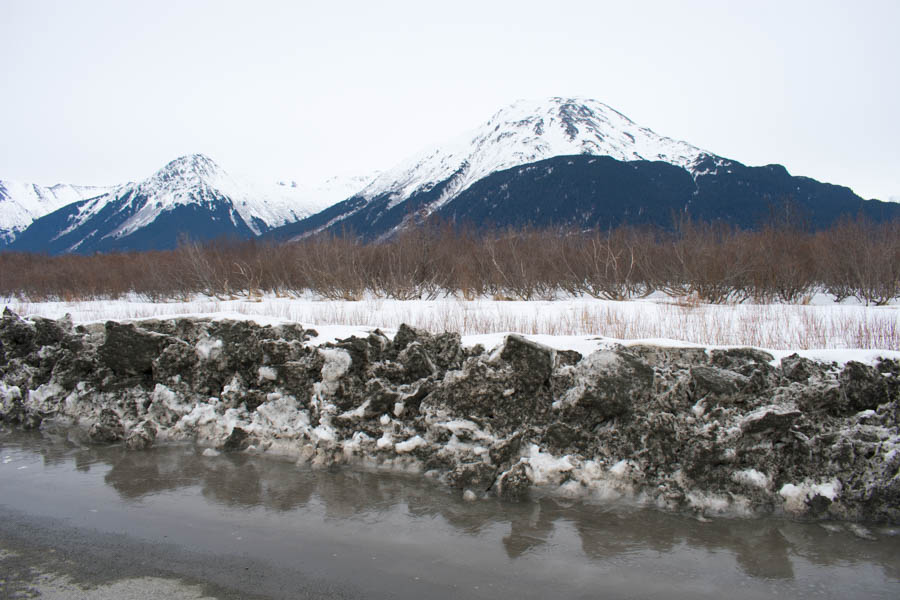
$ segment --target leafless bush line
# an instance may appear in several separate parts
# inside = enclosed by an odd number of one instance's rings
[[[319,237],[282,245],[255,241],[198,243],[184,242],[176,250],[55,257],[21,253],[0,253],[0,296],[31,300],[82,300],[116,298],[135,293],[153,300],[180,299],[202,294],[222,298],[268,294],[286,296],[313,293],[327,299],[359,299],[367,295],[398,299],[432,299],[446,293],[464,298],[485,297],[522,300],[549,299],[570,294],[615,300],[633,299],[660,291],[688,302],[719,303],[743,301],[801,303],[816,289],[824,289],[838,301],[852,296],[868,304],[883,305],[900,296],[900,222],[877,224],[859,218],[843,220],[829,230],[813,233],[775,224],[753,232],[726,226],[685,222],[673,231],[632,227],[585,231],[521,229],[485,234],[464,227],[430,226],[403,232],[386,242],[366,245],[350,237]]]

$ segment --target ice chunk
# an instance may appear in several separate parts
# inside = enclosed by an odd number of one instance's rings
[[[728,514],[730,506],[730,502],[728,498],[722,495],[713,493],[706,493],[699,490],[694,490],[685,495],[689,505],[696,510],[708,515],[723,515]]]
[[[376,443],[376,447],[381,450],[389,449],[393,447],[393,438],[390,432],[385,431],[382,436],[382,437],[378,439]]]
[[[22,395],[19,387],[15,386],[7,386],[5,382],[0,381],[0,402],[4,403],[11,402],[17,399],[20,399]]]
[[[277,371],[273,368],[269,366],[260,366],[258,369],[258,375],[259,381],[267,380],[270,381],[275,381],[277,378]]]
[[[609,469],[609,473],[617,479],[622,479],[627,478],[634,468],[630,461],[626,460],[620,460]]]
[[[325,348],[320,348],[319,353],[325,360],[321,370],[321,374],[324,381],[333,382],[343,376],[349,369],[352,363],[352,359],[350,355],[347,351],[341,349]]]
[[[427,443],[423,438],[416,434],[415,436],[403,442],[398,443],[394,446],[397,453],[408,453],[420,447],[428,445]]]
[[[835,500],[841,492],[841,483],[836,479],[822,483],[814,484],[806,482],[797,485],[789,483],[782,486],[778,493],[784,500],[784,507],[787,511],[800,514],[806,512],[808,505],[808,501],[817,496],[821,496],[831,501]]]
[[[770,478],[765,474],[753,468],[734,472],[731,477],[734,482],[742,485],[764,489],[769,489],[772,483]]]
[[[568,456],[557,458],[549,453],[542,452],[537,445],[531,444],[529,448],[529,455],[523,460],[526,460],[531,469],[532,481],[537,485],[559,485],[564,478],[566,474],[572,471],[574,467],[571,463]]]
[[[321,422],[312,432],[313,437],[321,441],[328,442],[333,442],[337,439],[335,430],[333,428],[328,422]]]
[[[196,353],[201,360],[215,360],[222,352],[223,344],[222,340],[207,338],[203,338],[197,342],[195,349]]]
[[[338,381],[349,369],[352,363],[352,359],[349,353],[342,349],[324,348],[317,350],[324,359],[324,363],[321,369],[322,381],[314,384],[315,393],[320,397],[325,396],[332,396],[337,390],[339,385]]]
[[[57,396],[61,395],[65,392],[62,387],[56,383],[45,383],[34,390],[28,391],[28,402],[33,408],[44,409],[47,401]]]

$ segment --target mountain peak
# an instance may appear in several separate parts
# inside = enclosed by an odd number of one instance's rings
[[[565,125],[576,125],[580,123],[589,123],[602,120],[612,113],[628,124],[634,125],[633,121],[606,104],[593,99],[574,97],[561,97],[557,96],[541,99],[520,99],[502,108],[493,115],[491,122],[501,122],[524,118],[539,118],[549,116],[559,118]]]
[[[206,179],[220,176],[225,173],[212,159],[203,154],[195,153],[176,158],[157,171],[151,178],[161,181],[170,181],[174,180],[189,181],[199,178]]]
[[[43,212],[39,219],[29,218],[25,224],[35,221],[36,228],[24,231],[24,239],[17,234],[25,227],[5,230],[0,219],[0,247],[11,242],[21,249],[61,252],[91,252],[100,250],[174,247],[180,231],[189,233],[192,239],[208,239],[223,235],[246,238],[258,235],[272,228],[302,219],[358,192],[369,180],[358,178],[336,178],[317,185],[307,183],[286,185],[249,178],[232,176],[206,155],[195,153],[182,156],[170,161],[147,178],[94,193],[78,202]],[[4,216],[10,182],[0,182],[0,217]]]
[[[558,156],[581,155],[609,156],[620,161],[648,160],[666,162],[689,170],[705,152],[685,142],[662,136],[645,127],[641,127],[620,112],[597,100],[565,97],[552,97],[540,100],[519,100],[497,111],[490,119],[468,135],[425,152],[384,173],[362,192],[367,200],[389,193],[393,204],[399,203],[417,192],[429,190],[440,183],[447,182],[439,204],[462,192],[475,182],[494,172]]]
[[[178,157],[170,161],[164,168],[171,168],[218,169],[218,165],[209,157],[201,153],[193,153]]]
[[[194,203],[223,195],[235,198],[242,195],[238,186],[230,176],[211,159],[203,154],[196,153],[179,157],[169,162],[148,178],[135,184],[131,184],[120,190],[123,194],[130,188],[136,197],[153,198],[157,207],[169,207]]]

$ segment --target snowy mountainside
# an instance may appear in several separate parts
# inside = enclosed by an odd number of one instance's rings
[[[557,157],[578,155],[607,156],[617,161],[653,161],[667,163],[682,170],[690,171],[703,160],[714,156],[688,143],[659,135],[598,100],[554,97],[538,101],[521,100],[501,109],[479,127],[451,142],[433,147],[382,173],[356,195],[308,219],[276,230],[272,236],[284,239],[294,239],[323,230],[353,230],[367,237],[382,237],[402,226],[411,214],[430,215],[446,206],[476,183],[505,170]]]
[[[340,175],[332,176],[320,181],[302,180],[280,180],[274,181],[246,175],[234,175],[234,180],[240,189],[237,196],[251,208],[252,215],[264,220],[268,229],[305,218],[358,193],[372,181],[377,173],[370,176],[350,175]]]
[[[265,235],[278,239],[294,240],[321,232],[350,233],[369,240],[386,239],[401,229],[434,217],[442,221],[491,228],[520,227],[613,227],[627,223],[672,227],[675,214],[705,221],[718,221],[745,228],[759,227],[778,207],[788,203],[798,208],[813,227],[827,227],[843,215],[863,214],[879,222],[900,216],[900,205],[873,200],[865,201],[848,188],[792,175],[781,165],[749,166],[656,133],[597,100],[554,97],[543,101],[519,101],[499,111],[479,128],[451,143],[436,146],[382,173],[358,194],[301,221],[280,227]]]
[[[10,249],[58,253],[72,252],[87,253],[114,250],[140,250],[172,248],[184,234],[194,240],[206,240],[224,236],[251,238],[280,225],[294,222],[319,211],[364,187],[368,180],[350,177],[334,177],[322,183],[300,185],[295,182],[262,182],[253,179],[233,177],[208,157],[201,154],[193,154],[175,159],[143,181],[121,185],[102,195],[67,205],[35,221],[10,244]]]
[[[875,223],[900,218],[900,204],[861,199],[848,188],[792,175],[781,165],[749,167],[737,162],[712,156],[701,157],[690,171],[661,161],[619,161],[607,156],[580,155],[555,157],[491,174],[468,188],[433,213],[440,221],[493,225],[498,227],[555,226],[602,229],[623,225],[673,227],[675,214],[707,222],[720,222],[751,230],[765,224],[782,211],[801,216],[808,226],[818,229],[827,228],[844,216],[864,215]]]
[[[390,193],[393,204],[403,200],[415,193],[433,188],[437,184],[453,178],[452,184],[444,191],[441,200],[447,201],[491,173],[557,156],[582,155],[609,156],[620,161],[644,160],[665,162],[687,169],[706,152],[685,142],[658,135],[650,129],[637,125],[627,117],[607,105],[595,100],[554,97],[544,101],[518,101],[500,110],[476,130],[452,142],[422,153],[385,172],[362,191],[361,195],[367,199]]]
[[[103,195],[66,206],[36,221],[10,247],[25,251],[82,252],[155,249],[173,247],[182,233],[197,241],[221,236],[254,237],[274,227],[302,219],[353,193],[346,189],[357,190],[367,182],[352,178],[333,178],[319,185],[298,185],[294,183],[263,183],[247,178],[234,178],[212,160],[200,153],[176,158],[143,181],[121,185]]]
[[[18,233],[27,228],[34,220],[71,203],[105,194],[111,188],[100,186],[84,186],[65,184],[49,186],[0,179],[0,247],[12,241]]]
[[[194,154],[174,159],[147,179],[137,183],[121,186],[108,195],[96,199],[80,211],[78,221],[82,222],[94,216],[105,207],[111,196],[119,197],[130,196],[128,207],[133,209],[131,216],[109,235],[123,237],[151,223],[162,213],[180,206],[217,200],[230,203],[236,214],[240,216],[255,235],[272,227],[300,219],[319,211],[344,197],[329,196],[327,188],[323,189],[259,182],[246,178],[234,178],[206,155]],[[338,185],[338,193],[343,194],[344,190]],[[326,192],[319,196],[316,192]]]

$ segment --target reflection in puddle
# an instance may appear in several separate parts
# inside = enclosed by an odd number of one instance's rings
[[[423,531],[448,544],[447,553],[466,549],[453,539],[474,539],[489,552],[505,555],[511,570],[535,557],[545,561],[565,562],[570,572],[593,578],[599,573],[618,573],[652,564],[657,576],[679,580],[710,577],[719,593],[736,584],[758,583],[765,592],[784,591],[813,596],[823,592],[835,596],[860,593],[859,584],[869,596],[900,597],[900,539],[888,529],[873,529],[876,540],[864,539],[840,525],[805,524],[773,519],[696,521],[688,517],[629,507],[585,505],[545,497],[518,504],[491,500],[465,502],[455,493],[422,477],[349,470],[313,471],[270,458],[231,453],[208,458],[191,446],[165,446],[137,453],[117,447],[84,447],[40,435],[0,432],[0,473],[9,481],[16,464],[40,456],[39,467],[102,475],[102,481],[127,506],[172,494],[199,495],[205,506],[226,512],[227,518],[234,519],[233,511],[263,511],[275,532],[310,517],[338,528],[351,522],[361,541],[368,530],[380,536],[387,527],[394,543],[416,544]],[[0,490],[0,505],[9,503]]]

